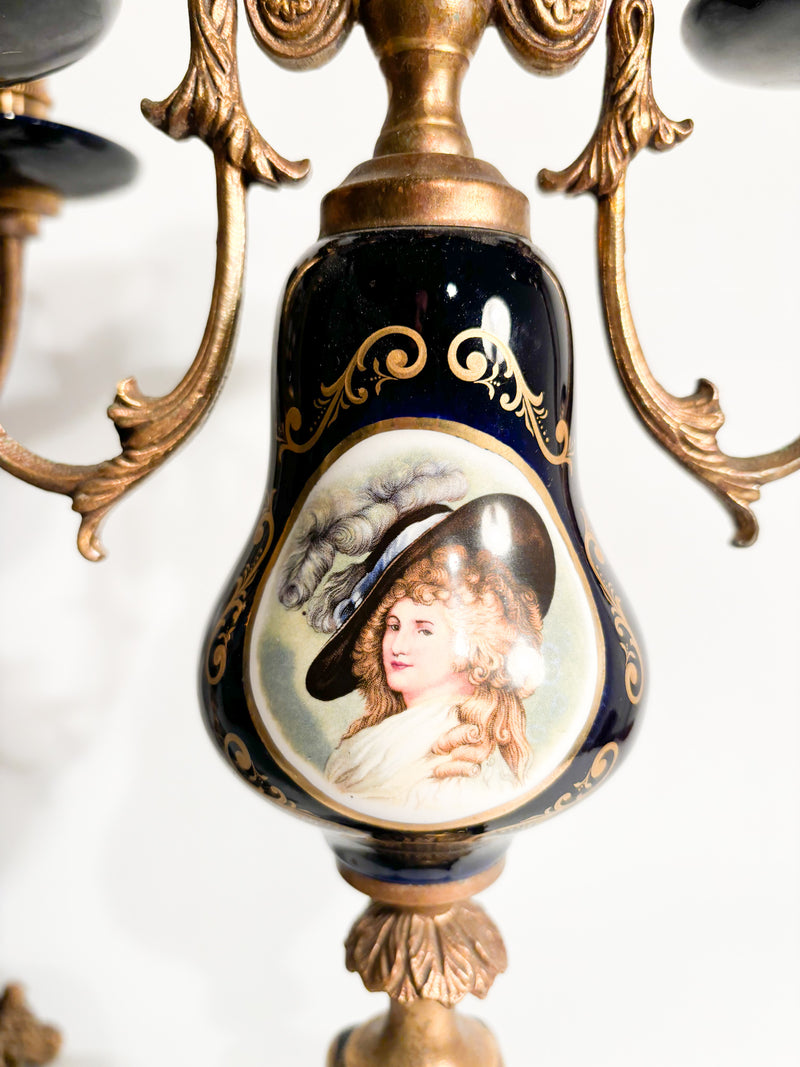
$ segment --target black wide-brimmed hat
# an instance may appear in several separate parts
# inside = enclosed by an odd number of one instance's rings
[[[410,566],[440,547],[463,546],[471,556],[486,550],[503,562],[517,582],[533,590],[543,619],[551,603],[555,582],[555,561],[552,543],[541,517],[527,501],[514,495],[501,493],[481,496],[453,511],[445,505],[433,505],[408,514],[392,526],[364,563],[366,575],[336,612],[344,621],[313,661],[306,675],[306,688],[311,696],[321,700],[332,700],[350,693],[359,683],[352,670],[353,650],[359,634],[392,585]]]

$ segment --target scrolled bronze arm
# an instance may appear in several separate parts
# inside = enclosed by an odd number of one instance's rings
[[[30,452],[0,428],[0,467],[34,486],[72,497],[73,508],[81,517],[77,546],[87,559],[98,560],[103,556],[98,527],[113,504],[136,484],[162,464],[204,420],[215,401],[225,377],[230,358],[242,288],[246,237],[246,189],[253,182],[272,185],[306,176],[309,162],[290,163],[274,151],[255,129],[242,103],[235,48],[236,0],[189,0],[191,56],[187,73],[178,88],[163,103],[143,102],[142,108],[149,121],[176,139],[197,136],[206,142],[214,153],[218,219],[216,268],[210,308],[202,340],[191,366],[174,390],[162,398],[143,395],[132,377],[121,382],[108,413],[118,432],[122,450],[115,458],[88,466],[55,463]],[[13,249],[0,260],[2,300],[0,315],[7,350],[13,339],[19,293],[20,259]]]
[[[652,0],[612,0],[608,24],[608,54],[604,98],[600,120],[590,143],[573,165],[560,172],[542,171],[539,177],[542,188],[573,193],[592,192],[598,201],[598,261],[604,311],[616,365],[634,409],[655,439],[717,496],[732,515],[736,528],[734,543],[743,547],[752,544],[758,536],[758,524],[751,506],[760,496],[760,487],[800,468],[800,438],[780,450],[753,457],[731,457],[720,450],[716,437],[725,420],[715,384],[701,378],[693,395],[677,398],[659,384],[647,364],[634,323],[627,286],[625,262],[625,181],[628,164],[643,147],[665,151],[691,134],[692,122],[673,122],[666,118],[654,100],[651,78],[651,58],[654,22]]]

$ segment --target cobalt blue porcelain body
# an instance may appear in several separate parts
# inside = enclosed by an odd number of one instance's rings
[[[108,28],[119,8],[119,0],[31,0],[2,0],[1,24],[3,45],[0,51],[0,83],[7,84],[32,80],[64,67],[80,58],[89,51]]]
[[[0,183],[7,186],[31,184],[43,186],[68,197],[88,196],[116,189],[128,183],[136,175],[137,163],[133,154],[115,143],[86,131],[28,116],[0,115]]]
[[[529,244],[515,237],[484,231],[409,228],[349,234],[319,243],[288,280],[277,345],[277,436],[263,513],[212,618],[201,670],[202,699],[210,734],[232,768],[267,798],[321,825],[342,864],[379,879],[420,883],[461,879],[492,865],[507,846],[508,832],[543,820],[586,796],[618,764],[641,704],[642,664],[630,617],[573,490],[571,338],[566,306],[558,281]]]

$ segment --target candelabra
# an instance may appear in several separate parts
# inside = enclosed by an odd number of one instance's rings
[[[449,412],[452,405],[451,417],[448,423],[459,424],[459,425],[469,425],[471,430],[479,435],[487,432],[481,428],[478,412],[485,408],[493,409],[492,404],[497,405],[497,412],[507,411],[505,416],[492,414],[493,426],[498,426],[497,419],[507,417],[509,419],[509,425],[526,429],[521,429],[521,433],[526,433],[535,444],[530,446],[539,449],[536,455],[558,459],[562,452],[565,459],[569,452],[566,451],[566,436],[560,428],[562,421],[569,423],[569,408],[557,408],[552,399],[544,402],[539,401],[539,411],[535,402],[532,403],[528,412],[524,402],[520,404],[518,414],[513,404],[514,399],[509,383],[514,383],[519,396],[525,400],[525,388],[530,386],[529,380],[536,367],[513,367],[511,362],[518,346],[507,326],[508,319],[503,319],[502,308],[497,303],[479,321],[476,329],[484,332],[478,337],[460,337],[464,330],[454,328],[447,344],[444,335],[435,340],[430,340],[423,336],[423,331],[414,326],[400,322],[402,329],[399,332],[406,340],[401,340],[400,349],[388,334],[376,338],[373,334],[380,332],[383,328],[379,326],[356,344],[354,339],[350,346],[352,348],[353,366],[348,365],[338,369],[347,380],[339,382],[338,370],[330,381],[327,378],[320,377],[320,398],[313,394],[315,388],[292,379],[292,373],[297,373],[297,371],[292,371],[289,364],[281,378],[289,390],[288,397],[283,401],[283,435],[277,444],[277,456],[286,463],[287,460],[294,462],[294,455],[305,455],[305,453],[310,452],[314,456],[313,450],[318,444],[321,448],[327,439],[323,441],[323,434],[327,432],[327,427],[331,426],[337,434],[341,432],[342,436],[334,442],[333,439],[327,444],[327,452],[337,461],[347,450],[356,448],[361,442],[353,440],[341,427],[346,424],[346,418],[354,417],[349,412],[361,417],[361,412],[358,411],[361,406],[361,411],[375,410],[369,406],[374,403],[371,392],[367,408],[362,407],[367,400],[363,393],[365,386],[368,392],[373,388],[376,397],[382,397],[381,403],[384,404],[386,417],[397,420],[397,425],[393,425],[390,428],[381,427],[385,436],[380,441],[373,441],[369,435],[363,437],[369,447],[366,450],[363,446],[357,457],[354,457],[351,471],[345,473],[345,481],[352,481],[354,476],[371,470],[372,466],[387,465],[378,444],[390,444],[389,455],[395,457],[396,450],[394,441],[390,441],[390,434],[408,432],[419,434],[419,441],[415,440],[412,452],[430,452],[431,449],[424,436],[439,431],[439,425],[448,413],[442,414],[442,405],[448,407]],[[569,573],[571,565],[567,559],[573,551],[569,546],[579,540],[582,544],[583,562],[579,569],[584,577],[577,580],[587,583],[592,590],[593,602],[601,604],[602,610],[609,613],[606,616],[600,615],[609,621],[599,623],[599,626],[606,627],[604,633],[607,633],[604,639],[607,648],[613,650],[613,655],[622,655],[622,674],[620,675],[620,687],[632,686],[636,699],[630,699],[630,692],[627,694],[631,711],[638,703],[638,671],[640,671],[637,645],[628,625],[629,611],[624,601],[618,600],[619,593],[611,584],[611,580],[604,574],[600,557],[592,554],[592,547],[587,547],[586,530],[582,528],[583,519],[570,520],[570,522],[577,522],[580,531],[580,538],[575,534],[575,528],[566,523],[566,535],[559,524],[559,514],[569,515],[572,510],[565,498],[560,510],[556,508],[556,514],[550,514],[551,524],[544,520],[550,543],[556,544],[553,550],[556,574]],[[273,747],[277,734],[282,731],[285,735],[288,729],[285,723],[277,722],[277,727],[273,726],[270,734],[269,719],[275,699],[268,696],[260,699],[267,702],[262,706],[258,703],[258,694],[256,693],[256,711],[248,713],[254,715],[253,721],[260,735],[261,731],[266,734],[266,750],[270,753],[270,758],[277,760],[276,766],[283,768],[283,774],[289,776],[288,778],[275,777],[274,771],[268,772],[264,763],[258,764],[253,745],[238,727],[237,730],[219,729],[219,713],[217,713],[217,721],[214,721],[214,712],[211,720],[221,745],[232,765],[262,792],[264,792],[272,798],[297,804],[299,796],[290,794],[291,789],[297,790],[298,783],[291,780],[292,764],[298,762],[298,742],[290,738],[288,744],[278,741],[276,753]],[[233,610],[239,606],[237,603],[234,602],[238,587],[243,586],[245,590],[252,590],[252,597],[258,592],[258,600],[247,601],[245,597],[245,615],[252,614],[255,618],[259,609],[263,615],[263,610],[258,605],[264,602],[268,594],[257,591],[261,582],[261,589],[270,588],[262,584],[259,572],[244,570],[240,582],[231,587],[231,592],[223,600],[220,611],[214,616],[206,668],[207,686],[217,684],[213,681],[223,675],[219,674],[220,668],[224,668],[223,674],[228,670],[228,656],[232,647],[238,657],[237,642],[241,639],[232,630],[229,630],[228,622],[233,619],[233,616],[225,618],[225,609],[229,606]],[[380,834],[379,859],[383,862],[386,856],[400,855],[405,863],[408,855],[418,856],[426,844],[434,851],[440,841],[445,845],[447,867],[458,866],[465,856],[468,864],[470,848],[480,854],[480,848],[475,848],[468,843],[466,848],[461,848],[461,841],[458,848],[452,848],[452,844],[455,839],[469,838],[463,832],[464,827],[454,827],[454,832],[442,827],[437,821],[430,822],[427,816],[424,818],[432,827],[431,831],[418,828],[411,834],[411,840],[403,840],[402,827],[388,826],[389,834]],[[446,455],[438,456],[441,448],[434,449],[438,458],[447,462],[450,468],[461,468],[462,478],[466,467],[468,476],[483,483],[494,482],[497,490],[497,482],[503,482],[499,488],[503,500],[499,501],[496,499],[492,501],[493,507],[499,507],[501,503],[506,503],[506,498],[524,496],[502,480],[505,476],[499,476],[495,470],[485,475],[476,473],[477,467],[475,467],[475,462],[468,449],[473,445],[489,446],[491,451],[494,447],[485,435],[476,441],[466,439],[457,432],[450,434],[453,440],[461,440],[461,445],[443,445]],[[325,483],[325,472],[327,471],[325,464],[317,464],[315,468],[322,473],[307,481],[297,474],[283,475],[287,494],[287,503],[284,505],[288,512],[294,512],[294,520],[302,513],[296,509],[305,505],[306,498],[318,509],[319,501],[316,499],[322,489],[329,488]],[[368,811],[369,802],[355,803],[355,808],[351,808],[352,799],[343,802],[330,785],[317,784],[314,790],[308,790],[308,774],[303,770],[304,790],[315,799],[318,806],[322,797],[322,807],[332,807],[334,810],[347,809],[344,813],[346,819],[353,819],[353,811],[355,811],[356,823],[360,814],[363,819],[366,813],[367,822],[374,817],[374,811]],[[263,557],[263,562],[271,559],[272,544],[286,545],[286,552],[288,553],[296,535],[290,524],[282,520],[274,521],[274,527],[268,522],[266,525],[258,525],[257,534],[263,537],[256,547],[256,554],[254,558]],[[618,358],[622,340],[630,340],[629,325],[624,320],[628,303],[624,299],[620,299],[620,288],[614,289],[610,282],[619,281],[619,261],[617,265],[607,257],[601,263],[606,272],[606,305],[611,304],[612,335],[613,334],[613,301],[615,297],[618,301],[615,310],[620,318],[619,332],[617,337]],[[415,379],[422,375],[426,362],[430,368],[438,363],[447,368],[451,376],[450,385],[440,379],[434,392],[439,408],[435,412],[420,411],[425,404],[425,399],[431,389],[422,387],[422,380],[419,380],[421,392],[413,393],[416,384]],[[325,302],[320,306],[328,306],[336,301],[349,299],[345,282],[336,279],[327,283],[323,277],[311,276],[310,296]],[[586,774],[574,775],[575,781],[571,784],[575,786],[574,794],[589,793],[595,783],[595,778],[599,778],[599,774],[593,777],[594,760],[602,755],[606,746],[620,743],[620,738],[626,732],[625,719],[618,723],[622,733],[608,738],[606,744],[597,747],[592,753],[592,762],[580,770],[586,770]],[[374,879],[371,882],[364,881],[364,870],[358,871],[359,856],[365,856],[368,861],[373,862],[368,850],[366,852],[359,841],[357,847],[346,842],[339,842],[339,857],[345,866],[356,871],[356,882],[370,890],[375,890]],[[396,255],[399,258],[415,255],[414,248],[404,250],[403,233],[401,229],[393,255],[383,254],[375,241],[365,242],[365,251],[359,254],[370,255],[373,254],[377,263],[383,265],[382,270],[398,266],[392,262]],[[287,615],[276,616],[275,622],[254,622],[254,636],[248,638],[252,646],[269,643],[270,626],[279,633],[292,617]],[[603,223],[607,228],[619,223],[619,212],[614,213],[614,205],[619,207],[619,185],[614,190],[599,194],[602,212],[605,212]],[[362,261],[353,266],[347,266],[347,271],[358,277],[366,271],[370,276],[374,275],[374,284],[386,293],[394,293],[398,290],[397,280],[393,284],[388,279],[381,282],[380,272]],[[540,473],[544,489],[538,488],[534,485],[534,495],[527,505],[540,515],[543,511],[546,514],[549,511],[541,502],[547,499],[548,494],[554,494],[553,482]],[[464,519],[458,520],[462,506],[462,498],[481,499],[481,494],[477,493],[470,487],[459,496],[456,488],[450,491],[454,494],[445,501],[446,506],[451,508],[455,519],[446,521],[452,527],[453,522],[466,522]],[[322,681],[310,680],[317,687],[317,691],[310,695],[319,700],[327,699],[327,695],[322,692],[327,677],[336,673],[337,668],[331,657],[322,664],[322,669],[317,672]],[[470,257],[459,244],[458,234],[448,241],[449,254],[456,267],[447,269],[461,271],[461,263]],[[429,266],[429,259],[448,263],[444,249],[435,248],[435,242],[431,244],[429,253],[424,254],[416,265],[416,272],[424,272]],[[752,536],[751,520],[741,506],[742,500],[736,499],[733,505],[739,520],[739,532],[743,540]],[[560,801],[569,799],[570,790],[557,789],[551,803],[542,801],[542,812],[528,812],[536,816],[547,813],[548,808],[558,807]],[[551,289],[546,298],[544,306],[548,308],[546,317],[558,319],[558,289]],[[295,313],[294,321],[307,321],[310,323],[324,321],[324,315],[312,305],[309,312]],[[403,409],[400,399],[393,399],[393,388],[405,386],[411,394],[410,414]],[[548,564],[544,562],[538,556],[535,565],[532,562],[518,564],[525,574],[546,572]],[[537,584],[532,578],[528,584],[538,597],[540,603],[547,602],[544,609],[545,622],[549,613],[549,600],[552,593],[535,588]],[[623,626],[627,636],[624,638],[624,646],[618,653],[619,644],[614,644],[615,638],[610,638],[609,626]],[[507,213],[499,227],[504,230],[516,227],[517,229],[522,228],[521,217],[518,206],[511,222]],[[709,395],[707,391],[701,391],[692,410],[703,409],[704,412],[712,410],[709,408]],[[337,320],[337,330],[352,324],[354,329],[357,325],[353,312],[346,312]],[[537,267],[539,280],[534,282],[534,287],[546,292],[548,274],[546,268]],[[515,544],[523,542],[522,534],[517,534],[513,510],[506,511],[507,519],[511,522],[512,542]],[[643,398],[641,394],[637,397],[635,388],[635,400],[645,415],[654,415],[651,401]],[[344,490],[334,479],[337,477],[341,480],[341,465],[337,468],[334,463],[330,480],[332,479],[334,494],[341,496]],[[656,128],[657,134],[667,130],[667,141],[671,135],[688,132],[685,126]],[[397,180],[397,174],[367,174],[367,180],[390,182],[393,179]],[[523,271],[522,264],[502,268],[494,263],[491,269],[493,279],[501,269],[507,269],[511,274]],[[490,254],[489,249],[494,248],[493,242],[484,238],[482,241],[479,234],[477,245],[482,249],[482,257]],[[520,808],[523,806],[523,799],[530,804],[527,792],[512,795],[511,805]],[[687,418],[679,409],[675,418],[677,429],[686,429]],[[300,758],[305,761],[304,766],[307,764],[312,770],[316,759],[319,763],[320,757],[309,757],[307,752],[300,753]],[[543,342],[534,337],[521,347],[538,350]],[[286,566],[286,557],[282,558],[274,551],[276,573]],[[95,552],[97,545],[90,534],[83,542],[90,552]],[[525,512],[519,528],[529,529],[534,521]],[[379,361],[381,356],[380,346],[384,338],[393,342],[383,354],[384,364]],[[311,349],[317,350],[324,345],[322,336],[309,342]],[[292,639],[299,642],[298,648],[308,648],[308,638],[306,636],[293,637]],[[563,372],[557,371],[557,377],[551,386],[554,395],[561,395],[558,374]],[[432,897],[420,897],[420,902],[425,907],[437,906]],[[428,859],[422,860],[422,871],[436,870],[436,864],[432,864]],[[454,811],[454,818],[445,819],[445,822],[458,822],[460,818],[464,822],[464,812]],[[306,412],[298,398],[308,393],[310,406]],[[461,360],[458,346],[452,347],[456,341],[465,346],[468,341],[478,341],[473,347],[466,346],[461,352]],[[609,763],[609,750],[606,750],[604,760],[597,765],[598,772],[604,770],[606,763]],[[496,969],[500,958],[499,950],[493,951],[491,967]],[[342,1062],[351,1062],[347,1056],[363,1054],[351,1051],[341,1051]],[[492,835],[474,834],[477,841],[482,847],[482,840],[492,841]],[[366,373],[374,376],[367,381],[366,386],[358,379],[358,373]],[[395,535],[387,544],[387,548],[400,532],[390,524],[385,532],[391,532]],[[485,930],[481,930],[479,939],[482,942],[489,938],[491,941],[495,935],[490,935]],[[339,203],[354,195],[346,188],[345,193],[339,194]],[[369,879],[375,873],[381,882],[381,871],[375,871],[373,866],[366,873]],[[337,249],[333,258],[327,259],[334,267],[337,256],[343,256],[341,249]],[[500,294],[500,301],[508,305],[512,302],[505,292]],[[357,939],[351,945],[351,958],[357,956]],[[443,529],[447,528],[440,516],[449,513],[443,509],[437,513]],[[332,212],[336,210],[336,200],[329,202],[329,219]],[[294,340],[287,350],[294,361],[294,348],[291,346],[300,342]],[[390,216],[389,221],[395,224],[409,221]],[[495,248],[494,255],[499,255],[506,247],[501,241],[499,248]],[[613,250],[614,243],[606,238],[604,248]],[[295,300],[294,294],[300,292],[302,298],[302,286],[299,290],[296,286],[289,290]],[[317,656],[308,656],[309,664],[320,663]],[[476,282],[476,292],[482,292],[482,289],[485,288],[485,283]],[[398,865],[394,859],[389,860],[390,869],[396,870]],[[511,194],[503,194],[509,197],[512,212],[514,208],[514,197]],[[584,594],[573,592],[573,601],[580,602],[580,596]],[[356,228],[361,229],[365,220],[362,217],[358,217],[358,224]],[[448,225],[453,222],[462,225],[465,219],[448,220]],[[490,1053],[482,1053],[480,1062],[490,1062],[486,1057]],[[250,688],[258,688],[254,685],[253,680],[258,674],[251,674]],[[414,419],[414,425],[406,425],[401,420]],[[707,439],[700,451],[708,454]],[[477,392],[481,392],[482,402],[473,399]],[[518,314],[511,311],[511,324],[514,323]],[[425,352],[419,347],[419,336],[425,344]],[[487,176],[485,172],[476,176],[484,182]],[[465,544],[468,552],[473,552],[474,545]],[[758,467],[758,474],[764,474],[764,464]],[[593,704],[590,717],[594,716],[595,723],[597,719]],[[379,813],[382,822],[386,822],[385,813]],[[789,465],[796,461],[790,457],[785,462]],[[470,329],[466,323],[455,323],[455,325],[464,325],[465,330]],[[581,626],[570,624],[570,628],[577,628],[579,634]],[[341,727],[340,732],[346,732],[347,722]],[[334,222],[331,232],[335,233],[335,228],[340,223]],[[301,436],[302,431],[310,428],[310,433]],[[530,456],[526,456],[527,465],[532,465]],[[434,502],[439,506],[444,502],[440,498]],[[436,536],[425,531],[429,540]],[[364,208],[346,209],[356,213],[358,209],[363,211]],[[447,283],[458,289],[458,282]],[[263,673],[263,667],[246,669],[261,671]],[[475,818],[475,813],[467,814],[466,818]],[[284,331],[295,329],[285,324]],[[461,411],[472,413],[468,419]],[[440,347],[443,354],[433,355]],[[388,822],[391,824],[398,821],[389,817]],[[636,30],[639,23],[629,23]],[[524,269],[530,271],[534,269],[530,264]],[[431,283],[426,283],[426,291],[431,289]],[[478,981],[478,985],[486,980],[481,976]],[[480,867],[484,864],[478,863],[478,876],[480,877]],[[493,441],[498,433],[490,433]],[[569,597],[569,593],[561,591],[561,595]],[[290,698],[297,703],[297,694]],[[470,219],[470,226],[476,223],[475,219]],[[496,373],[497,381],[492,378],[493,371]],[[334,386],[340,383],[338,394]],[[750,473],[752,473],[752,468],[758,464],[750,464]],[[285,655],[285,649],[283,653],[278,650],[278,656]],[[300,613],[294,616],[295,619],[301,619]],[[486,300],[483,300],[484,311],[487,306]],[[590,600],[589,615],[593,611]],[[281,751],[281,744],[284,744],[286,751]],[[369,248],[375,248],[377,251],[370,253]],[[414,404],[419,404],[419,411],[414,408]],[[343,243],[342,248],[347,248],[348,242]],[[433,321],[433,312],[427,313]],[[711,412],[711,421],[717,417]],[[608,607],[603,607],[602,601],[605,600]],[[311,328],[304,325],[303,332]],[[604,655],[597,656],[597,663]],[[720,463],[715,460],[716,466],[719,469]],[[542,471],[547,472],[549,468],[545,466]],[[565,544],[567,556],[563,556]],[[535,394],[535,389],[530,389],[530,393]],[[291,651],[300,658],[300,653]],[[536,716],[528,712],[531,719]],[[326,284],[334,287],[325,289]],[[500,358],[505,355],[506,363]],[[402,98],[401,92],[395,98]],[[341,825],[341,818],[335,819]],[[485,422],[487,415],[481,416]],[[305,630],[297,633],[305,635]],[[389,907],[397,902],[389,902]],[[304,269],[303,276],[309,273]],[[279,674],[283,668],[276,669]],[[339,694],[333,695],[341,700]],[[576,696],[575,702],[581,704]],[[322,296],[314,297],[318,292]],[[431,425],[431,419],[437,424]],[[580,736],[580,727],[576,733]],[[297,774],[297,767],[294,768],[294,773]],[[491,825],[492,819],[486,819]],[[568,705],[572,698],[567,698]],[[347,795],[347,790],[340,791]],[[410,849],[404,854],[403,849]],[[492,229],[496,226],[482,228]],[[746,494],[750,489],[745,487]],[[397,206],[390,209],[396,211]],[[406,340],[412,344],[407,346]],[[494,809],[490,813],[494,817]],[[676,437],[669,439],[674,442]],[[221,620],[225,623],[220,627]],[[272,674],[275,674],[275,669],[272,669]],[[624,37],[624,33],[617,34]],[[461,393],[457,392],[457,385]],[[317,441],[313,440],[317,434]],[[678,442],[678,449],[682,444]],[[437,529],[439,525],[430,529]],[[147,504],[144,500],[142,506]],[[458,398],[463,396],[463,401]],[[480,520],[485,525],[485,520]],[[297,497],[291,495],[297,493]],[[335,801],[330,805],[329,801]],[[622,239],[618,236],[617,241]],[[205,39],[208,41],[207,33]],[[503,208],[503,210],[508,210],[508,208]],[[470,238],[470,240],[475,240],[475,238]],[[326,248],[331,248],[330,244]],[[606,655],[611,655],[610,651]]]

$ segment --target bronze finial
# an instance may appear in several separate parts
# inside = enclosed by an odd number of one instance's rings
[[[358,15],[388,83],[389,107],[372,159],[355,168],[340,186],[327,195],[322,205],[321,230],[323,236],[355,229],[403,225],[443,225],[488,228],[529,236],[529,206],[525,195],[511,187],[494,167],[475,158],[460,112],[460,90],[466,70],[492,14],[492,0],[426,0],[414,5],[397,5],[385,0],[363,0]]]

